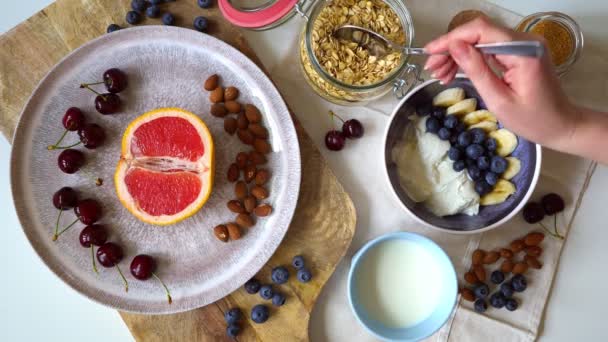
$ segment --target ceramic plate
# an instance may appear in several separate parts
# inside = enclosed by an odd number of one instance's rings
[[[52,271],[73,288],[91,299],[121,310],[145,313],[173,313],[200,307],[224,297],[242,285],[264,265],[279,245],[287,230],[296,206],[300,181],[300,158],[298,140],[288,109],[273,84],[258,67],[237,50],[210,36],[191,30],[172,27],[147,26],[128,29],[105,35],[80,47],[55,66],[36,88],[24,109],[14,137],[11,159],[11,181],[15,206],[24,231],[35,250]],[[177,224],[164,227],[149,225],[138,220],[119,203],[114,188],[113,175],[119,158],[121,137],[128,123],[143,113],[159,107],[179,107],[199,115],[207,124],[213,136],[216,150],[216,171],[214,188],[210,199],[196,215]],[[272,179],[268,186],[271,196],[267,201],[276,209],[271,216],[261,220],[239,240],[228,243],[219,242],[213,234],[213,226],[235,220],[226,207],[226,202],[234,197],[234,186],[226,180],[227,170],[238,152],[251,149],[223,131],[223,120],[209,115],[209,94],[202,87],[204,80],[213,73],[221,75],[223,86],[235,86],[241,90],[240,103],[255,103],[262,111],[273,149],[267,167],[272,171]],[[125,291],[116,269],[100,267],[98,276],[92,269],[89,249],[80,247],[78,236],[84,225],[79,223],[53,243],[51,239],[58,211],[52,204],[52,194],[64,185],[75,188],[82,198],[90,197],[102,202],[104,214],[100,222],[109,227],[110,240],[124,247],[125,257],[119,265],[129,280],[129,292]],[[56,163],[60,151],[49,151],[45,148],[64,132],[61,120],[66,109],[72,106],[80,107],[85,114],[87,121],[97,123],[105,129],[107,138],[103,146],[95,150],[76,147],[86,154],[86,165],[77,173],[70,175],[60,172]],[[120,68],[128,74],[130,87],[120,95],[124,104],[121,113],[105,116],[94,110],[94,94],[78,87],[80,83],[100,80],[103,72],[112,67]],[[172,305],[168,304],[163,290],[154,278],[140,282],[130,275],[129,266],[133,256],[142,253],[153,255],[158,263],[157,273],[170,288],[174,301]],[[76,217],[70,209],[61,215],[61,224],[66,225]],[[102,187],[95,187],[92,177],[100,177],[105,181]],[[77,141],[77,133],[69,133],[65,143]]]

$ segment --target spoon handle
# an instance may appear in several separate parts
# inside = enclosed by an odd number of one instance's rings
[[[543,44],[537,41],[510,41],[512,42],[507,42],[484,44],[478,44],[474,46],[484,54],[501,55],[509,55],[541,58],[544,54],[545,50]],[[422,48],[404,48],[402,52],[412,55],[432,55]],[[448,51],[443,53],[439,55],[449,55]]]

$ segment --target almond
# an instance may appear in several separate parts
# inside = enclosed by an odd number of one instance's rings
[[[479,280],[473,271],[468,271],[470,272],[465,273],[464,276],[465,281],[470,284],[475,284],[479,282]]]
[[[261,204],[254,209],[254,214],[259,217],[264,217],[270,215],[272,211],[272,207],[268,204]]]
[[[483,261],[483,257],[484,259],[486,251],[479,249],[478,249],[474,251],[472,255],[472,264],[475,265],[480,265]]]
[[[249,154],[249,159],[251,162],[251,163],[255,165],[259,165],[267,163],[267,158],[262,154],[256,151],[251,151]]]
[[[229,134],[233,136],[237,129],[237,121],[235,118],[229,117],[224,119],[224,130]]]
[[[536,257],[540,256],[542,253],[542,248],[538,246],[529,246],[525,248],[525,253],[528,255]]]
[[[483,259],[483,264],[492,264],[496,262],[500,257],[500,255],[499,253],[495,251],[487,252]]]
[[[247,166],[248,158],[249,160],[249,155],[245,152],[239,152],[236,157],[236,165],[237,165],[239,169],[243,169]]]
[[[246,211],[243,205],[240,201],[236,200],[232,200],[228,202],[227,201],[227,205],[228,209],[234,213],[241,214],[246,213]]]
[[[255,179],[257,170],[255,165],[247,165],[244,171],[244,177],[246,182],[249,183],[253,180]]]
[[[240,129],[247,129],[249,125],[249,120],[248,122],[247,118],[244,113],[240,113],[237,118],[237,127]]]
[[[477,265],[473,267],[473,270],[475,274],[479,281],[484,282],[485,282],[486,278],[486,273],[484,267],[480,265]]]
[[[236,164],[234,163],[230,165],[229,169],[228,167],[227,178],[229,182],[235,182],[238,180],[239,176],[239,170]]]
[[[463,299],[468,300],[466,301],[474,302],[476,298],[472,290],[468,288],[462,288],[460,292]]]
[[[513,252],[513,253],[517,253],[523,250],[525,246],[525,244],[523,240],[518,240],[511,241],[510,248]]]
[[[255,150],[263,154],[267,154],[271,152],[272,149],[270,144],[269,144],[267,140],[258,138],[254,140],[253,145]]]
[[[270,174],[268,170],[264,169],[259,169],[261,170],[258,170],[255,177],[255,181],[256,185],[265,185],[268,181],[270,177]]]
[[[530,267],[536,269],[540,269],[542,268],[542,264],[537,258],[530,255],[526,255],[524,258],[524,260],[528,265]]]
[[[214,75],[209,76],[205,82],[204,83],[204,89],[208,91],[211,91],[217,88],[219,84],[219,76],[216,74],[212,74]]]
[[[527,235],[524,239],[524,241],[525,245],[530,246],[537,246],[544,240],[545,236],[543,233],[539,232],[532,232]]]
[[[245,144],[250,145],[254,144],[255,138],[251,132],[245,129],[239,129],[237,130],[237,134],[238,138]]]
[[[247,104],[246,106],[245,104],[245,114],[250,123],[258,123],[261,121],[262,117],[260,112],[258,108],[255,106],[251,104]]]
[[[510,249],[504,248],[503,247],[500,251],[500,254],[502,258],[507,259],[511,259],[513,257],[513,253]]]
[[[265,139],[269,137],[269,134],[267,129],[263,126],[259,124],[249,124],[248,129],[258,138],[260,138]]]
[[[219,225],[214,228],[214,234],[218,240],[222,241],[223,242],[227,242],[229,238],[229,235],[227,227],[224,225]]]
[[[244,200],[244,206],[246,210],[248,213],[252,213],[256,207],[257,205],[257,201],[255,197],[251,196],[247,196]]]
[[[527,263],[519,262],[514,265],[512,272],[514,274],[522,274],[526,272],[528,268],[528,267]]]
[[[223,87],[219,86],[212,90],[209,97],[209,98],[212,103],[218,103],[223,102],[224,96],[224,92]]]
[[[235,195],[239,200],[243,200],[247,195],[247,187],[246,183],[242,181],[238,181],[235,185]]]
[[[268,196],[269,195],[267,190],[264,187],[257,185],[251,189],[251,193],[255,198],[259,200],[266,199]]]
[[[245,228],[249,228],[253,226],[254,224],[254,222],[252,218],[249,214],[238,214],[235,221],[240,227]]]
[[[228,232],[228,234],[231,240],[237,240],[241,238],[241,233],[240,229],[238,225],[234,223],[229,223],[226,225]]]
[[[235,87],[231,86],[231,87],[226,88],[224,92],[224,100],[227,101],[232,101],[239,97],[239,90]]]
[[[241,104],[235,101],[226,101],[224,104],[225,107],[229,113],[236,114],[240,112],[241,110]]]
[[[503,273],[508,273],[512,272],[514,265],[512,261],[510,260],[506,260],[501,264],[500,269]]]
[[[210,111],[213,116],[218,117],[222,117],[226,116],[227,112],[226,107],[225,109],[224,104],[220,103],[214,103],[211,107]]]

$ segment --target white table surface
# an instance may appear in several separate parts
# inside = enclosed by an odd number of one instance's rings
[[[10,146],[5,139],[0,138],[0,214],[4,224],[3,246],[0,250],[0,269],[3,275],[0,282],[0,341],[34,341],[38,340],[57,341],[133,341],[132,337],[116,311],[97,304],[77,294],[50,272],[33,251],[21,230],[12,203],[9,181]],[[605,327],[605,309],[608,304],[608,293],[603,287],[608,278],[603,261],[607,251],[604,244],[608,239],[604,210],[607,197],[605,189],[608,189],[608,167],[599,166],[565,247],[548,306],[541,335],[541,341],[570,341],[575,339],[599,341],[608,339],[608,331]],[[556,10],[570,14],[582,25],[587,41],[608,52],[608,36],[604,19],[608,17],[608,3],[604,0],[579,1],[557,0],[534,1],[526,0],[493,0],[493,2],[518,13],[525,14],[541,11]],[[360,143],[341,153],[330,153],[321,145],[325,127],[319,123],[319,129],[309,131],[339,178],[356,185],[357,175],[356,158],[348,158],[348,153],[359,153],[358,149],[365,149],[367,144]],[[51,0],[22,0],[4,5],[0,14],[0,33],[4,32],[52,2]],[[247,33],[251,44],[266,65],[273,65],[280,54],[280,45],[270,43],[288,39],[279,29],[261,33]],[[325,339],[325,329],[331,329],[331,317],[315,317],[311,326],[313,341]],[[358,229],[365,229],[364,225],[381,225],[382,212],[371,215],[369,208],[358,208]],[[374,133],[366,135],[363,139],[380,139]],[[369,126],[374,126],[374,117],[364,119]],[[351,191],[352,198],[357,204],[359,193]],[[379,134],[383,129],[374,129]]]

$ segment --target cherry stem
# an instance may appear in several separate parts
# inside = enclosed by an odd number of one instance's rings
[[[343,124],[344,122],[344,121],[341,117],[336,114],[331,110],[330,109],[329,114],[332,117],[337,117]]]
[[[99,82],[89,83],[81,84],[81,88],[83,88],[83,84],[85,86],[97,85],[105,83],[103,82],[105,81],[101,81]]]
[[[60,218],[63,210],[61,209],[59,209],[59,212],[57,217],[55,229],[54,234],[52,238],[52,241],[56,241],[58,237],[58,233],[59,225]]]
[[[555,234],[562,237],[563,239],[563,236],[562,235],[558,233],[557,228],[557,214],[558,213],[554,214],[554,228]]]
[[[128,292],[128,283],[122,272],[119,267],[117,263],[115,266],[117,268],[118,272],[120,275],[122,279],[125,286],[125,292]]]
[[[550,235],[556,238],[561,239],[562,239],[563,241],[564,237],[551,231],[541,222],[540,221],[540,226]]]
[[[69,229],[80,220],[78,219],[77,219],[74,221],[69,225],[62,230],[54,236],[54,241],[58,239],[57,238]]]
[[[106,97],[100,93],[93,89],[89,86],[91,84],[82,84],[81,83],[80,88],[85,88],[89,90],[102,97],[104,101],[106,101]]]
[[[96,266],[95,258],[94,253],[94,246],[92,243],[90,248],[91,250],[91,254],[93,269],[96,274],[98,274],[98,270]]]
[[[163,281],[154,273],[151,274],[161,283],[161,284],[164,288],[166,292],[169,305],[170,304],[172,304],[172,298],[169,290]]]
[[[65,146],[61,146],[53,145],[46,148],[50,150],[61,149],[67,149],[81,144],[82,142],[80,141],[71,145]]]
[[[68,132],[68,130],[66,129],[57,142],[53,145],[49,145],[47,146],[47,150],[52,150],[57,149],[57,145],[59,145],[62,141]]]

